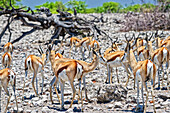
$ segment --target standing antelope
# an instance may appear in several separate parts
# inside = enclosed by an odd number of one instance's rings
[[[135,84],[137,81],[137,106],[136,108],[138,111],[139,107],[139,82],[140,78],[142,82],[141,85],[142,99],[143,103],[144,111],[146,113],[146,109],[147,105],[148,97],[149,92],[148,91],[147,84],[146,86],[147,81],[151,79],[151,93],[152,97],[153,105],[154,112],[156,112],[155,107],[154,95],[153,88],[155,84],[156,68],[155,64],[151,61],[149,60],[141,61],[137,62],[133,51],[132,48],[129,43],[130,40],[129,40],[125,37],[127,41],[127,48],[126,50],[127,54],[127,58],[129,62],[130,66],[132,69],[134,77],[134,87],[135,89]],[[143,84],[147,93],[145,103],[145,108],[144,105],[143,88]]]
[[[106,83],[109,78],[109,84],[112,83],[112,73],[111,75],[112,71],[113,66],[114,67],[118,67],[123,66],[127,72],[129,74],[130,74],[130,69],[127,67],[129,67],[128,64],[126,57],[125,51],[118,51],[110,53],[104,55],[104,57],[102,57],[101,53],[99,50],[100,56],[100,62],[105,65],[107,66],[107,71],[108,73],[106,81]],[[117,68],[116,70],[117,80],[119,84],[119,77],[118,79]],[[128,75],[128,79],[125,86],[127,86],[127,84],[129,80],[130,76]]]
[[[116,39],[112,44],[112,46],[106,49],[104,53],[104,57],[105,56],[109,53],[111,52],[120,51],[119,47],[117,47],[123,44],[121,43],[116,43],[118,39],[117,37]]]
[[[2,63],[5,68],[10,68],[12,60],[12,55],[14,47],[13,46],[11,42],[9,42],[5,44],[3,48],[4,52],[5,52],[2,57]]]
[[[9,42],[5,44],[3,48],[4,52],[12,53],[10,54],[12,55],[14,47],[11,42]]]
[[[83,49],[84,47],[87,51],[88,50],[88,46],[92,40],[92,37],[84,37],[86,38],[82,38],[82,39],[76,42],[79,42],[75,44],[76,47],[80,47],[80,50],[82,54],[82,58],[84,61],[84,54]],[[71,57],[71,52],[69,56]],[[75,40],[75,39],[74,38],[74,40]],[[77,39],[76,38],[76,40],[77,40]],[[72,48],[71,47],[71,49],[72,49]],[[71,51],[71,50],[70,49],[70,51]]]
[[[71,58],[71,52],[74,46],[75,46],[75,51],[76,49],[77,51],[76,47],[77,48],[75,45],[77,44],[75,43],[81,42],[79,41],[81,40],[76,37],[72,37],[70,40],[70,47],[69,54],[69,58]]]
[[[3,54],[2,59],[2,63],[5,69],[6,68],[10,68],[12,60],[11,54],[7,52]]]
[[[160,68],[162,69],[163,72],[163,70],[162,65],[166,63],[166,69],[167,67],[166,73],[167,71],[167,78],[169,74],[169,50],[167,48],[163,47],[159,48],[160,49],[153,50],[152,46],[152,42],[150,41],[148,41],[148,48],[150,52],[150,57],[155,64]],[[160,75],[159,68],[158,71],[158,90],[160,87],[160,78],[159,73]],[[163,88],[164,73],[163,74],[162,82],[162,86]],[[169,83],[169,79],[167,82],[167,86]]]
[[[87,98],[87,94],[85,80],[85,74],[89,72],[94,70],[98,64],[98,56],[96,52],[94,52],[95,55],[92,62],[90,63],[85,62],[83,61],[71,59],[64,58],[56,59],[54,64],[54,52],[50,50],[52,49],[50,48],[48,49],[52,52],[50,52],[50,57],[49,57],[53,66],[53,70],[55,74],[55,77],[52,79],[50,87],[50,97],[52,101],[52,99],[51,90],[53,85],[56,85],[58,81],[58,79],[60,79],[61,85],[62,102],[61,106],[63,109],[64,105],[64,100],[63,96],[64,92],[64,85],[65,81],[69,81],[73,90],[73,98],[71,103],[70,106],[71,108],[75,95],[75,89],[73,84],[74,78],[77,78],[79,81],[79,92],[81,92],[81,103],[82,101],[82,91],[80,91],[81,87],[81,81],[83,77],[83,81],[85,90],[86,99]],[[56,92],[59,99],[59,97],[57,91],[56,89]],[[59,100],[61,103],[60,99]]]
[[[107,66],[107,71],[108,73],[106,81],[106,83],[109,78],[109,85],[112,81],[112,68],[115,67],[116,67],[116,71],[117,81],[119,84],[118,72],[117,67],[123,66],[128,74],[128,78],[126,82],[125,87],[126,87],[129,81],[131,71],[129,67],[129,65],[126,58],[127,54],[126,56],[125,51],[115,51],[110,53],[110,51],[113,51],[113,47],[115,46],[112,46],[112,48],[105,49],[107,50],[104,52],[104,56],[102,57],[100,50],[99,52],[101,57],[100,58],[100,62],[105,65]],[[121,44],[115,44],[115,42],[112,44],[116,46],[114,47],[118,49],[118,45],[123,45]]]
[[[41,93],[43,93],[43,90],[44,76],[43,74],[44,66],[45,65],[48,58],[48,55],[46,50],[46,54],[45,54],[40,46],[39,45],[40,49],[38,49],[39,52],[42,56],[42,58],[38,57],[34,55],[29,55],[25,60],[25,76],[23,90],[23,94],[24,96],[25,81],[27,77],[27,74],[29,70],[32,71],[33,71],[32,86],[34,91],[37,96],[38,94],[38,81],[36,76],[39,70],[41,70],[42,82],[42,86]],[[35,91],[34,81],[36,77],[36,89]]]
[[[88,46],[89,56],[91,58],[93,58],[94,54],[93,56],[93,51],[91,50],[95,49],[96,50],[100,48],[99,42],[95,40],[94,40],[90,42]]]
[[[17,98],[15,93],[16,83],[16,75],[11,69],[7,68],[0,70],[0,97],[1,95],[1,88],[2,86],[4,90],[8,96],[8,98],[7,105],[6,105],[4,113],[6,113],[8,106],[8,105],[10,101],[11,95],[12,97],[12,92],[9,92],[8,88],[11,87],[12,87],[14,93],[16,104],[17,110],[18,112],[18,107]]]

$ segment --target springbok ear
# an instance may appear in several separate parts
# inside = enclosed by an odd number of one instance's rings
[[[119,46],[123,44],[124,43],[117,43],[117,46]]]

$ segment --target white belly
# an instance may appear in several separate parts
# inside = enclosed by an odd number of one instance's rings
[[[142,53],[139,54],[139,59],[140,61],[144,61],[145,59]]]
[[[113,61],[108,62],[108,64],[112,67],[118,67],[122,66],[120,57],[118,57]]]
[[[58,77],[64,81],[68,81],[68,76],[66,74],[66,70],[65,69],[60,73],[59,73]]]
[[[77,68],[76,77],[75,78],[79,79],[79,77],[80,79],[83,73],[83,67],[79,64],[77,62]]]

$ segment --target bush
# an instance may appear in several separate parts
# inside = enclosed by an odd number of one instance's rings
[[[57,1],[55,2],[47,2],[41,5],[37,6],[34,7],[38,8],[43,7],[49,8],[49,10],[52,11],[50,12],[54,14],[58,12],[55,10],[59,9],[63,11],[66,11],[67,9],[63,3],[61,2],[63,1]]]

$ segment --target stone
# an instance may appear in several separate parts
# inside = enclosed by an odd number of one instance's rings
[[[113,104],[110,104],[106,106],[108,109],[112,109],[113,108]]]
[[[27,113],[31,113],[32,110],[27,109],[25,112]]]
[[[170,101],[168,101],[169,99],[168,100],[161,103],[159,103],[163,106],[170,106]]]
[[[18,108],[18,113],[23,113],[23,108]],[[14,107],[14,111],[17,111],[17,107]]]
[[[160,104],[156,104],[155,107],[157,109],[161,109],[161,108]]]
[[[47,107],[43,107],[42,109],[42,113],[50,113],[50,109]]]
[[[158,97],[164,100],[165,101],[168,99],[170,99],[170,96],[168,95],[159,94]]]
[[[89,103],[86,101],[84,101],[83,104],[86,105]]]
[[[72,110],[74,109],[70,108],[66,111],[66,113],[70,113],[74,111]]]
[[[36,101],[40,100],[39,97],[35,97],[31,99],[34,101]]]
[[[115,104],[114,108],[122,108],[122,103],[120,102],[115,102]]]
[[[121,85],[115,85],[109,84],[107,85],[108,84],[101,86],[97,92],[97,96],[98,102],[109,102],[113,100],[121,101],[125,99],[126,99],[127,95],[127,89],[125,88]]]

